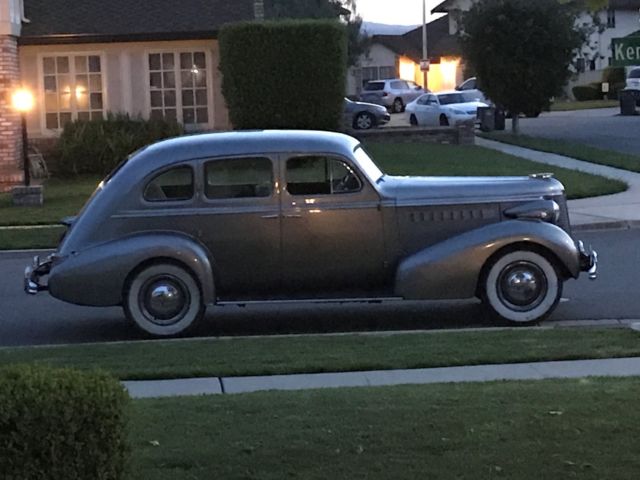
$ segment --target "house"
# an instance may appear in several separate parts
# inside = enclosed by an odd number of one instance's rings
[[[76,119],[92,119],[102,117],[109,111],[124,112],[149,118],[160,117],[178,120],[188,130],[229,129],[228,114],[221,91],[221,75],[218,70],[219,54],[217,35],[222,24],[259,18],[264,14],[263,1],[245,0],[150,0],[141,1],[119,0],[0,0],[0,190],[6,190],[10,184],[20,182],[21,134],[20,119],[10,105],[11,94],[20,84],[35,94],[35,107],[27,116],[28,138],[39,140],[56,137],[66,122]]]
[[[361,56],[356,67],[350,69],[348,77],[347,93],[353,95],[357,95],[367,81],[373,80],[399,77],[406,80],[410,80],[424,86],[424,76],[420,68],[420,62],[422,58],[422,26],[401,35],[372,35],[369,50]],[[428,54],[431,64],[427,80],[429,89],[436,91],[454,88],[462,79],[461,53],[456,36],[449,33],[449,20],[446,15],[427,24],[427,34]]]
[[[568,86],[568,93],[573,85],[580,84],[585,84],[602,81],[602,71],[613,63],[612,39],[627,36],[638,30],[640,17],[640,0],[609,0],[608,8],[602,9],[596,12],[589,12],[586,8],[578,17],[576,26],[580,28],[586,28],[590,33],[587,41],[579,53],[575,62],[577,74]],[[475,0],[445,0],[433,9],[431,13],[442,13],[447,14],[449,22],[449,34],[456,35],[460,29],[460,21],[462,14],[470,9]],[[582,0],[576,0],[577,4]]]

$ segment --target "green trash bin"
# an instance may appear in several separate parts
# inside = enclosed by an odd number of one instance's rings
[[[636,107],[636,97],[635,93],[631,90],[621,90],[619,94],[620,107],[620,111],[621,115],[626,116],[635,115],[637,114]]]
[[[506,118],[505,112],[504,110],[500,108],[496,108],[495,111],[494,128],[498,131],[504,131],[506,122],[505,118]]]

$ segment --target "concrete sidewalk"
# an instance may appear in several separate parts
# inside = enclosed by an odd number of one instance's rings
[[[571,224],[575,226],[582,226],[590,228],[605,227],[623,227],[640,226],[640,174],[616,168],[591,163],[560,155],[533,150],[482,138],[476,136],[476,145],[537,162],[571,169],[615,179],[627,183],[629,187],[627,191],[616,194],[568,201]]]
[[[222,394],[233,394],[272,390],[298,390],[327,388],[384,386],[463,382],[480,382],[514,380],[569,379],[597,376],[625,377],[632,376],[640,376],[640,358],[630,358],[545,362],[418,369],[412,370],[396,370],[332,373],[302,374],[244,377],[219,377],[150,381],[127,381],[123,383],[133,398],[146,398]]]

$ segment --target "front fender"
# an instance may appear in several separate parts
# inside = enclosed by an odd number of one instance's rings
[[[55,297],[74,304],[92,306],[113,306],[121,304],[124,285],[128,276],[138,265],[156,258],[169,259],[180,263],[191,269],[199,281],[202,289],[204,303],[211,303],[215,300],[214,281],[211,258],[207,249],[194,239],[182,234],[167,232],[149,232],[135,235],[89,248],[59,259],[52,266],[48,281],[50,294]]]
[[[408,299],[446,299],[469,298],[475,295],[480,273],[489,258],[499,250],[512,244],[525,243],[540,246],[552,252],[570,275],[576,279],[580,271],[579,252],[575,242],[567,232],[555,225],[539,221],[511,220],[493,224],[467,232],[427,248],[408,257],[401,262],[397,270],[395,284],[395,294]]]

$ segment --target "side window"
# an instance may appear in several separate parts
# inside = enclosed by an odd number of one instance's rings
[[[301,156],[287,159],[286,172],[287,191],[292,195],[317,195],[347,193],[359,191],[362,187],[361,181],[352,169],[345,163],[334,158],[323,156]]]
[[[428,104],[429,96],[425,95],[421,97],[420,97],[417,102],[420,105],[424,105]]]
[[[273,184],[272,162],[269,158],[252,157],[246,158],[219,159],[207,162],[205,166],[205,196],[210,199],[266,197],[272,196]]]
[[[173,168],[158,175],[151,180],[145,188],[143,196],[145,200],[154,202],[167,201],[183,201],[193,198],[194,192],[194,182],[192,169],[188,166],[182,166]]]

